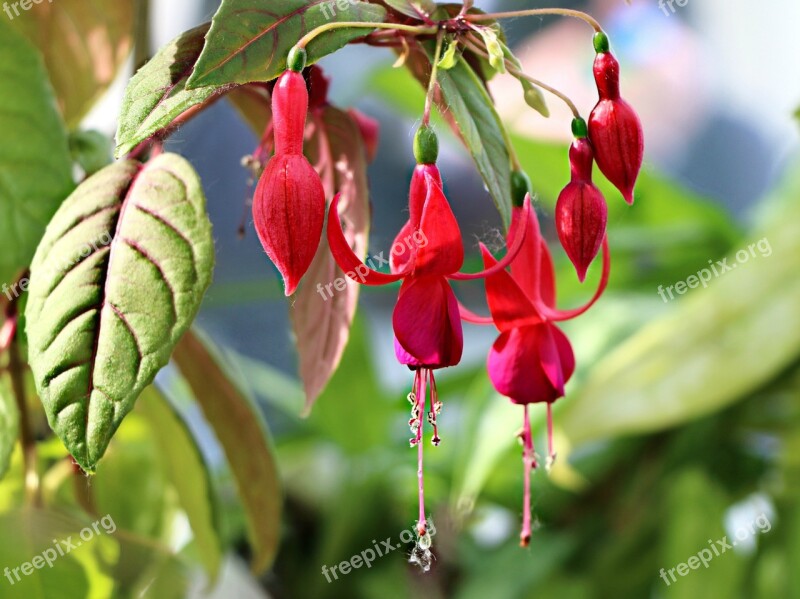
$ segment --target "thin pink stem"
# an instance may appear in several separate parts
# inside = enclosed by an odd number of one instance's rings
[[[418,534],[421,537],[426,534],[426,515],[424,501],[424,478],[423,455],[423,429],[425,417],[426,395],[426,373],[417,371],[417,402],[419,417],[419,428],[417,432],[418,466],[418,472],[419,518],[417,525]]]
[[[547,425],[548,447],[548,468],[552,466],[555,460],[556,456],[554,445],[553,426],[552,403],[547,401]]]
[[[529,545],[531,537],[531,472],[536,466],[531,431],[529,415],[528,404],[524,404],[523,443],[524,494],[523,503],[523,515],[522,528],[520,536],[520,545],[525,548]]]
[[[605,291],[609,281],[611,264],[610,253],[607,236],[605,236],[602,245],[602,253],[603,257],[601,278],[598,287],[590,301],[581,307],[569,310],[561,310],[547,306],[540,298],[537,303],[537,307],[545,318],[551,321],[556,322],[568,320],[578,317],[587,311],[598,301]]]

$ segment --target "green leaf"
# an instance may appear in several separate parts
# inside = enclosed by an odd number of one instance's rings
[[[511,175],[510,158],[504,127],[484,84],[463,58],[450,70],[439,70],[438,78],[444,100],[439,106],[440,112],[449,119],[469,151],[506,226],[510,225],[511,207]],[[433,51],[428,47],[426,56],[416,51],[406,63],[413,74],[423,86],[427,86],[430,74]],[[397,94],[395,86],[390,94],[405,96],[409,94]],[[405,103],[405,98],[397,101]],[[407,83],[401,88],[406,89]]]
[[[26,316],[30,365],[51,426],[84,470],[92,472],[124,416],[131,410],[138,396],[168,359],[177,341],[192,322],[211,279],[213,264],[213,241],[200,180],[188,162],[175,154],[162,154],[144,166],[128,160],[108,167],[83,183],[63,204],[47,230],[34,258]]]
[[[207,23],[183,33],[165,46],[133,76],[126,89],[118,125],[116,155],[120,157],[129,152],[140,143],[171,124],[183,112],[208,100],[220,91],[220,86],[212,85],[187,91],[186,83],[203,48],[210,23]]]
[[[663,293],[668,297],[666,288],[714,265],[720,276],[711,276],[706,288],[688,289],[684,297],[674,294],[673,309],[662,318],[651,323],[597,363],[585,386],[566,408],[561,419],[566,434],[574,444],[597,439],[662,430],[720,410],[758,388],[796,360],[800,354],[800,279],[796,276],[800,266],[800,181],[795,167],[793,179],[776,192],[770,211],[761,226],[745,238],[726,259],[729,270],[707,262],[716,256],[709,256],[682,273],[678,280],[662,280]],[[738,262],[736,255],[747,254],[746,262]],[[654,285],[650,292],[658,297],[659,289]]]
[[[436,10],[437,6],[433,0],[385,0],[385,4],[404,15],[421,20],[421,13],[428,17]]]
[[[45,2],[34,0],[35,4],[24,15],[14,19],[13,24],[23,31],[39,49],[43,55],[65,119],[69,127],[75,127],[110,86],[128,57],[133,44],[134,0],[61,0]]]
[[[248,522],[248,527],[253,548],[252,569],[259,573],[265,571],[273,561],[279,542],[282,505],[281,487],[268,430],[253,402],[227,374],[219,357],[209,344],[191,331],[182,338],[175,351],[174,360],[186,380],[223,448],[236,481]]]
[[[4,476],[9,467],[12,454],[17,440],[19,429],[19,412],[12,392],[4,377],[0,379],[0,479]]]
[[[42,61],[34,48],[2,18],[0,22],[0,76],[4,82],[0,89],[0,130],[7,141],[0,146],[0,285],[15,280],[19,272],[28,266],[48,222],[60,203],[72,191],[71,160],[68,148],[66,132],[55,107],[55,101]]]
[[[345,9],[341,9],[341,3],[328,0],[284,0],[266,5],[263,0],[224,0],[213,19],[211,28],[206,38],[206,44],[186,87],[190,89],[211,85],[240,84],[274,79],[285,69],[288,52],[303,35],[323,25],[336,22],[359,22],[368,23],[383,22],[387,11],[381,6],[349,0]],[[307,45],[308,65],[339,49],[352,40],[370,33],[370,28],[344,28],[325,32]]]
[[[186,513],[194,535],[195,546],[212,584],[218,575],[222,558],[220,543],[215,527],[212,488],[207,468],[192,435],[179,415],[167,400],[152,385],[144,391],[136,408],[145,416],[154,432],[169,479],[176,489],[181,506]]]

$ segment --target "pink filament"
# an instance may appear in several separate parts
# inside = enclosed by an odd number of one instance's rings
[[[547,424],[548,446],[548,452],[550,460],[550,464],[551,466],[555,458],[553,431],[552,403],[548,401],[547,406]]]
[[[424,479],[423,456],[423,431],[426,400],[426,377],[430,373],[426,368],[421,371],[417,371],[415,376],[416,388],[416,395],[419,418],[419,427],[417,433],[416,441],[418,452],[418,474],[419,516],[417,527],[419,536],[424,536],[426,532],[426,520],[424,500]]]
[[[536,466],[531,431],[528,407],[528,404],[524,404],[524,420],[522,437],[523,441],[524,492],[523,507],[523,515],[522,528],[520,536],[520,546],[525,547],[529,546],[531,535],[531,472]]]

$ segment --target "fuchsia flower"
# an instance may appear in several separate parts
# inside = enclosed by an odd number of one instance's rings
[[[616,186],[630,205],[634,202],[634,189],[643,160],[644,144],[642,125],[636,112],[627,102],[620,97],[619,76],[619,63],[609,50],[609,42],[605,33],[599,33],[594,36],[597,53],[594,65],[594,74],[600,98],[589,118],[589,137],[595,151],[595,158],[600,169],[610,182]]]
[[[327,230],[331,251],[338,264],[350,278],[368,285],[380,285],[402,281],[393,316],[396,358],[415,372],[414,384],[408,400],[412,403],[411,431],[414,435],[410,445],[418,447],[420,512],[417,527],[421,538],[426,531],[423,491],[422,450],[423,418],[428,405],[427,421],[433,426],[433,445],[440,443],[436,418],[441,408],[438,396],[433,370],[459,364],[463,348],[463,334],[458,302],[448,280],[466,280],[486,277],[505,268],[523,245],[524,234],[520,235],[504,259],[485,271],[473,274],[459,273],[465,259],[460,229],[443,191],[440,173],[435,164],[438,149],[433,132],[425,126],[419,133],[415,144],[418,162],[412,177],[409,199],[409,220],[397,236],[395,248],[413,239],[413,248],[401,255],[393,253],[390,263],[391,275],[369,269],[353,252],[346,240],[337,215],[338,195],[330,206]],[[525,214],[530,210],[526,203]]]
[[[607,205],[602,194],[592,181],[593,149],[586,135],[586,123],[581,119],[575,119],[573,127],[576,133],[576,138],[569,151],[571,174],[571,181],[560,194],[557,202],[555,216],[557,232],[562,245],[576,269],[579,280],[583,282],[588,268],[598,253],[606,233],[607,219]]]
[[[264,249],[283,277],[287,296],[292,294],[311,264],[320,242],[325,214],[325,194],[320,177],[303,154],[303,146],[309,99],[306,83],[301,73],[303,64],[294,64],[300,68],[285,71],[278,80],[272,98],[275,153],[260,178],[253,200],[253,215],[257,233]]]
[[[554,267],[547,244],[541,236],[536,216],[532,211],[515,207],[508,242],[516,245],[518,239],[524,237],[524,244],[511,265],[511,272],[495,270],[498,264],[485,247],[481,247],[486,269],[492,273],[485,282],[491,318],[480,317],[461,306],[463,320],[477,324],[495,324],[500,333],[488,355],[487,366],[490,379],[498,392],[506,396],[514,403],[524,405],[524,424],[522,433],[525,491],[521,544],[527,547],[531,534],[530,497],[530,471],[536,467],[528,410],[530,403],[543,403],[547,404],[549,460],[554,460],[552,416],[551,405],[565,393],[564,386],[575,370],[575,359],[568,339],[554,323],[574,318],[584,313],[599,299],[607,285],[610,268],[607,240],[603,238],[603,271],[597,291],[591,300],[582,307],[567,311],[557,310]]]

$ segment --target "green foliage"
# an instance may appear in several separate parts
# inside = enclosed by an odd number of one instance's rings
[[[30,364],[51,425],[83,469],[92,472],[114,433],[142,390],[149,385],[194,317],[210,281],[213,264],[213,242],[200,181],[190,165],[179,156],[164,154],[142,166],[132,162],[121,162],[108,167],[81,185],[56,214],[38,249],[32,265],[30,296],[26,312]]]
[[[251,400],[241,389],[239,385],[226,374],[223,362],[210,345],[195,333],[189,331],[175,350],[174,360],[222,446],[235,479],[248,522],[248,531],[254,552],[252,563],[254,572],[263,572],[271,565],[278,547],[282,501],[277,467],[274,460],[269,435]]]
[[[382,22],[386,15],[385,8],[364,2],[348,3],[344,10],[324,0],[286,0],[267,8],[261,0],[224,0],[214,17],[203,51],[186,86],[191,89],[211,85],[240,84],[274,79],[285,69],[288,52],[303,35],[322,25],[338,22],[360,22],[365,23]],[[369,28],[343,28],[330,31],[316,38],[307,46],[308,56],[307,65],[311,65],[323,57],[341,48],[348,42],[369,33]],[[237,18],[245,12],[249,18]]]
[[[4,84],[0,88],[0,129],[6,139],[15,141],[3,144],[0,148],[0,252],[0,284],[10,285],[21,271],[28,266],[48,222],[63,199],[72,190],[71,162],[65,129],[56,109],[56,102],[42,61],[35,49],[2,18],[0,22],[0,71],[5,81],[13,81],[14,85]]]
[[[4,476],[8,469],[12,453],[17,440],[19,429],[19,412],[11,390],[5,377],[0,377],[0,479]]]
[[[157,54],[140,69],[128,83],[123,101],[116,139],[117,143],[115,154],[119,159],[149,137],[166,128],[179,116],[187,110],[204,102],[219,92],[221,86],[211,85],[188,90],[186,84],[202,50],[211,23],[207,23],[183,33],[159,50]]]

